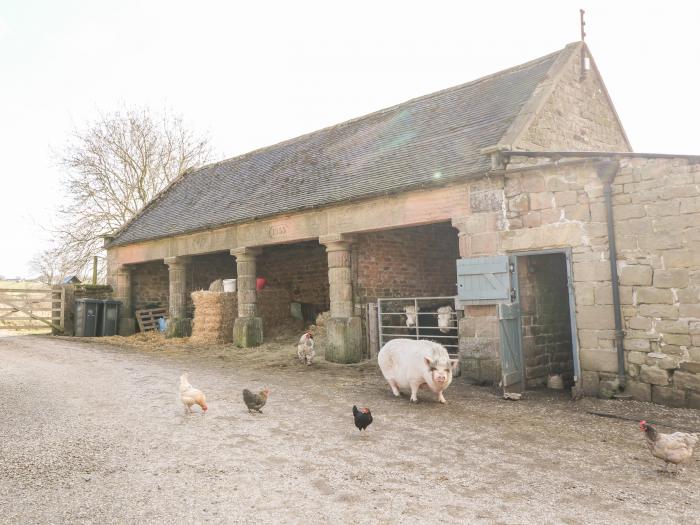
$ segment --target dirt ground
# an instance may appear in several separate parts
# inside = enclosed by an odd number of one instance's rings
[[[629,401],[573,400],[558,392],[530,392],[522,401],[504,401],[491,388],[468,386],[457,377],[446,393],[449,405],[440,406],[429,392],[422,392],[418,406],[393,397],[373,361],[355,365],[333,365],[319,358],[311,368],[296,363],[294,336],[279,336],[259,349],[243,350],[227,346],[195,348],[182,341],[165,341],[156,337],[79,340],[44,336],[0,336],[0,506],[3,523],[421,523],[696,523],[700,522],[700,451],[680,475],[660,474],[660,463],[647,452],[636,422],[588,415],[589,410],[662,422],[677,429],[700,429],[700,412]],[[178,375],[189,370],[191,383],[208,394],[209,413],[185,415],[177,395]],[[249,415],[242,402],[241,389],[268,386],[273,390],[263,415]],[[375,422],[363,435],[352,424],[351,405],[370,406]]]

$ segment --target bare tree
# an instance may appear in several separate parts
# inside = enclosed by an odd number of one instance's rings
[[[30,262],[30,269],[35,275],[40,282],[49,285],[58,284],[66,277],[70,275],[77,275],[81,278],[81,269],[70,259],[70,254],[66,253],[60,248],[52,248],[43,251],[35,255]]]
[[[60,159],[67,172],[64,182],[68,203],[59,209],[60,225],[57,234],[61,253],[68,254],[80,273],[90,267],[93,257],[102,251],[103,236],[112,234],[130,220],[147,203],[171,182],[186,171],[207,162],[211,156],[207,137],[199,137],[185,129],[180,116],[156,115],[147,110],[131,110],[103,116],[83,130],[77,130]]]

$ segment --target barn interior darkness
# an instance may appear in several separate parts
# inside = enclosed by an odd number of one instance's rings
[[[561,375],[565,387],[573,385],[574,369],[566,258],[562,253],[544,254],[518,256],[518,284],[520,300],[522,331],[522,349],[526,386],[530,388],[547,385],[549,376]]]

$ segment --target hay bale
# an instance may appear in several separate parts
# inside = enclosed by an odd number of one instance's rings
[[[191,294],[194,306],[194,317],[190,341],[197,343],[207,343],[216,344],[232,342],[233,336],[233,327],[237,314],[237,294],[233,292],[196,291]]]
[[[222,292],[224,291],[223,284],[223,280],[220,278],[212,282],[209,287],[209,291],[216,292]]]
[[[330,320],[330,311],[326,311],[318,314],[315,321],[316,326],[325,326],[326,323],[329,318]]]

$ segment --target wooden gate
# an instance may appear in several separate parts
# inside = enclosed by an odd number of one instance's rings
[[[50,328],[56,333],[62,333],[65,316],[64,307],[65,303],[64,296],[65,292],[63,287],[47,288],[0,288],[0,330],[30,330]]]

